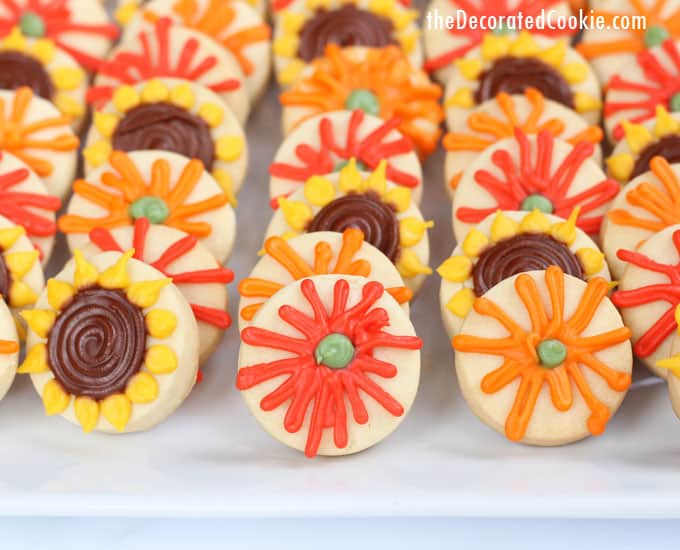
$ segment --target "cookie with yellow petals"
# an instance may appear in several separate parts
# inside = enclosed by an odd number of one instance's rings
[[[26,357],[18,372],[29,374],[48,415],[61,415],[87,432],[127,433],[146,430],[163,421],[179,407],[194,386],[198,369],[198,329],[189,305],[178,289],[161,272],[142,262],[132,259],[134,249],[124,253],[106,252],[87,259],[79,252],[54,279],[50,281],[33,309],[23,313],[29,327]]]
[[[357,169],[355,160],[350,160],[349,164],[336,173],[325,176],[312,176],[303,187],[286,198],[281,198],[266,233],[266,237],[276,236],[289,237],[304,233],[327,231],[343,232],[352,227],[360,229],[364,234],[365,241],[376,247],[396,265],[407,287],[416,293],[430,272],[428,230],[433,226],[433,222],[425,221],[417,206],[411,198],[409,190],[389,182],[385,175],[387,163],[383,161],[374,172],[362,172]]]
[[[566,39],[553,40],[523,32],[517,35],[500,37],[490,34],[485,35],[481,45],[472,50],[454,63],[452,73],[447,83],[444,100],[447,120],[466,117],[475,106],[495,97],[498,93],[521,94],[529,87],[535,88],[546,97],[578,112],[590,126],[598,124],[602,107],[601,92],[598,80],[583,57],[570,47]]]
[[[226,195],[217,182],[205,169],[199,160],[190,160],[178,154],[164,151],[139,151],[128,153],[113,151],[106,163],[73,184],[73,193],[65,214],[58,219],[58,227],[67,237],[68,244],[71,250],[82,248],[88,243],[90,231],[99,227],[110,229],[133,226],[136,220],[145,218],[154,224],[166,225],[189,234],[200,240],[221,264],[230,256],[234,244],[236,227],[235,214]]]
[[[400,0],[327,0],[323,2],[292,2],[276,10],[277,21],[273,42],[275,69],[279,84],[285,87],[292,85],[302,76],[304,67],[315,59],[323,56],[326,45],[332,43],[341,46],[361,46],[378,48],[390,45],[397,45],[403,50],[414,67],[422,66],[423,55],[420,43],[420,32],[417,25],[418,12],[405,6]]]
[[[15,323],[11,313],[4,301],[0,300],[0,401],[4,398],[13,382],[18,364],[20,346]]]
[[[604,256],[590,237],[574,224],[578,213],[574,211],[568,220],[534,210],[533,212],[511,211],[497,212],[490,215],[469,232],[437,270],[442,279],[440,290],[440,305],[442,318],[449,337],[458,334],[477,297],[481,296],[501,281],[522,272],[545,269],[552,265],[557,265],[567,274],[586,280],[596,277],[602,277],[609,281],[610,275]]]
[[[93,115],[93,123],[87,137],[83,154],[87,173],[105,164],[111,151],[165,150],[180,154],[190,159],[198,159],[219,182],[233,204],[244,180],[248,161],[248,150],[245,135],[238,120],[218,95],[203,87],[183,80],[168,78],[160,78],[118,88],[109,102]]]

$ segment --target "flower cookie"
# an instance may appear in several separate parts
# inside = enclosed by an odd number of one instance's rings
[[[472,228],[487,216],[499,210],[516,210],[531,211],[535,209],[567,219],[576,207],[580,207],[580,214],[575,224],[591,236],[599,233],[602,218],[610,203],[620,190],[619,184],[611,179],[607,179],[597,162],[592,159],[594,145],[589,142],[580,142],[574,146],[556,138],[548,131],[544,130],[533,136],[528,136],[516,128],[514,138],[506,138],[487,148],[474,160],[464,172],[457,187],[453,203],[453,224],[456,241],[461,242]]]
[[[6,218],[15,224],[23,227],[34,248],[38,250],[43,264],[47,264],[52,252],[56,231],[55,214],[61,207],[61,200],[56,197],[49,195],[41,179],[21,161],[9,153],[0,151],[0,215]]]
[[[634,63],[629,63],[613,76],[608,83],[604,109],[604,117],[605,127],[609,136],[616,141],[622,139],[625,133],[622,122],[641,123],[655,119],[657,112],[657,106],[661,105],[670,112],[680,111],[680,42],[670,39],[665,41],[659,46],[637,53]]]
[[[464,57],[456,61],[451,76],[447,82],[444,103],[447,119],[465,118],[475,106],[494,97],[499,93],[520,94],[528,87],[537,88],[545,97],[576,111],[592,126],[599,122],[602,105],[600,87],[597,79],[585,60],[564,39],[553,40],[523,32],[516,36],[498,36],[486,33],[481,46],[472,50]]]
[[[680,164],[670,164],[662,157],[654,157],[650,162],[650,171],[642,174],[626,185],[616,198],[603,221],[601,233],[602,246],[613,274],[617,279],[622,277],[626,264],[617,255],[620,249],[634,250],[643,242],[666,227],[680,223]]]
[[[573,145],[583,141],[594,143],[593,159],[601,163],[601,150],[599,143],[603,137],[601,129],[597,126],[590,126],[575,112],[554,101],[545,99],[541,92],[533,88],[527,88],[522,95],[511,95],[503,92],[479,105],[466,117],[447,120],[450,132],[444,136],[443,145],[447,152],[445,163],[445,178],[447,191],[453,195],[464,170],[481,152],[501,139],[513,137],[516,127],[529,136],[545,130]]]
[[[577,207],[567,220],[535,210],[531,212],[509,211],[499,211],[485,218],[477,227],[472,229],[437,270],[442,278],[440,290],[440,305],[442,318],[449,337],[458,334],[477,297],[481,297],[498,283],[512,276],[523,272],[546,269],[552,265],[559,266],[566,274],[585,280],[600,276],[610,281],[609,271],[603,255],[590,237],[574,225],[579,212]]]
[[[135,37],[130,37],[115,48],[106,62],[101,65],[93,87],[88,91],[88,101],[99,107],[112,98],[116,90],[123,86],[157,78],[176,78],[186,80],[208,88],[220,96],[231,109],[240,123],[244,124],[250,109],[250,102],[245,86],[245,78],[235,58],[211,38],[198,31],[176,25],[168,18],[161,18],[153,26],[140,30]]]
[[[5,36],[17,28],[26,36],[37,39],[49,39],[59,48],[74,58],[78,64],[93,72],[97,70],[101,61],[107,54],[119,34],[118,27],[110,21],[106,11],[100,3],[92,1],[74,0],[0,0],[0,36]]]
[[[289,197],[279,199],[279,205],[267,229],[266,237],[277,236],[287,238],[303,233],[322,231],[344,232],[347,228],[354,227],[363,231],[365,240],[377,248],[396,265],[408,288],[415,292],[421,287],[426,276],[430,274],[428,229],[433,226],[433,222],[425,221],[417,206],[411,199],[409,190],[390,183],[386,178],[386,162],[382,161],[373,173],[365,173],[358,171],[355,160],[351,160],[339,173],[323,176],[314,176],[307,181],[304,186]]]
[[[422,158],[435,151],[440,135],[439,125],[443,117],[443,113],[438,101],[441,95],[441,88],[430,81],[426,73],[411,66],[405,55],[395,46],[374,49],[362,47],[341,48],[331,43],[326,47],[325,56],[315,60],[299,82],[279,97],[283,108],[283,130],[286,135],[308,118],[331,111],[360,109],[372,115],[388,120],[395,117],[400,120],[399,131],[410,140]]]
[[[489,30],[469,25],[464,29],[455,28],[447,29],[442,25],[430,24],[426,16],[427,25],[424,35],[426,57],[425,68],[435,76],[439,82],[446,83],[452,74],[455,61],[483,43],[485,35],[489,32],[496,37],[511,35],[513,30],[504,28]],[[563,0],[495,0],[491,2],[487,0],[432,0],[425,13],[432,13],[432,17],[439,16],[443,18],[453,17],[454,22],[458,12],[464,12],[468,18],[479,18],[485,16],[514,16],[521,12],[524,16],[535,17],[545,10],[547,17],[568,16],[570,6]],[[535,29],[531,32],[554,38],[567,35],[571,32],[547,27],[543,29]]]
[[[627,265],[619,283],[618,289],[612,296],[613,303],[620,308],[626,325],[631,329],[634,343],[633,351],[648,367],[661,376],[666,376],[667,372],[657,367],[656,362],[671,356],[671,347],[675,332],[678,326],[675,315],[676,308],[680,302],[680,226],[676,225],[665,228],[652,236],[635,250],[620,249],[617,253],[619,259]]]
[[[322,2],[293,2],[285,8],[276,11],[277,22],[273,44],[275,67],[278,81],[283,86],[291,86],[300,78],[306,65],[323,55],[327,44],[335,44],[340,47],[359,46],[378,48],[394,45],[402,49],[413,67],[421,67],[423,59],[417,24],[418,11],[406,7],[398,0],[326,0]]]
[[[86,179],[78,180],[73,184],[73,195],[68,205],[67,213],[58,219],[58,229],[67,235],[67,241],[71,250],[82,248],[89,240],[89,232],[98,227],[109,229],[126,226],[132,226],[137,219],[146,218],[153,224],[166,225],[182,231],[199,239],[221,264],[230,256],[235,239],[235,216],[226,196],[198,159],[190,160],[174,153],[159,151],[138,151],[127,154],[120,151],[113,151],[108,162],[89,174]]]
[[[384,121],[357,108],[353,111],[335,111],[312,117],[295,128],[281,144],[270,167],[270,196],[273,201],[282,196],[288,196],[303,185],[311,176],[330,174],[342,168],[351,158],[355,158],[359,167],[366,170],[375,170],[382,159],[387,161],[386,177],[392,182],[409,189],[415,202],[420,203],[423,182],[421,165],[410,140],[402,135],[397,128],[400,122],[397,118]]]
[[[379,282],[347,275],[321,275],[292,283],[277,293],[263,305],[251,325],[242,331],[236,384],[252,413],[266,431],[284,444],[304,452],[307,457],[318,455],[345,455],[361,451],[376,444],[395,430],[410,408],[416,395],[420,372],[420,349],[422,345],[407,315]]]
[[[0,300],[0,401],[4,398],[12,384],[14,379],[18,364],[20,346],[14,320],[9,310],[2,300]]]
[[[93,124],[88,134],[83,154],[86,174],[105,164],[112,151],[164,150],[180,154],[190,159],[199,159],[218,182],[233,204],[245,178],[248,158],[247,142],[240,124],[231,111],[217,95],[204,87],[182,80],[165,78],[141,82],[131,86],[122,86],[115,91],[111,101],[93,115]]]
[[[52,102],[62,114],[71,118],[71,124],[76,132],[82,127],[86,113],[86,104],[85,99],[88,83],[88,77],[85,71],[69,54],[57,47],[51,40],[26,38],[17,27],[0,41],[0,89],[14,90],[23,87],[31,88],[34,94]]]
[[[673,338],[673,342],[671,348],[671,356],[667,358],[662,359],[657,362],[657,367],[667,373],[666,379],[669,395],[673,409],[677,417],[680,418],[680,336],[677,330]]]
[[[671,163],[680,162],[680,113],[669,114],[663,106],[657,104],[655,117],[643,123],[633,123],[626,121],[622,122],[623,137],[616,145],[606,162],[609,175],[624,184],[650,170],[650,160],[657,156],[663,157]]]
[[[624,326],[618,311],[607,297],[610,285],[604,278],[594,278],[587,282],[565,274],[555,265],[544,271],[534,271],[517,275],[501,282],[476,301],[459,334],[452,341],[456,354],[455,366],[461,391],[471,409],[485,423],[512,441],[544,446],[562,445],[603,433],[609,420],[619,407],[630,385],[633,362],[630,341],[630,330]]]
[[[126,26],[126,36],[135,35],[143,22],[154,24],[160,17],[170,17],[176,24],[199,31],[220,43],[237,61],[245,77],[245,84],[250,98],[253,102],[262,94],[269,78],[271,63],[271,49],[270,45],[271,29],[263,20],[259,13],[245,2],[217,0],[154,0],[146,4],[138,13],[138,16]]]
[[[41,397],[47,416],[61,415],[87,432],[127,433],[146,430],[163,421],[179,407],[194,386],[198,369],[198,331],[191,309],[178,289],[155,268],[131,258],[135,251],[131,250],[124,253],[110,252],[97,255],[88,260],[77,250],[75,256],[57,276],[49,281],[34,310],[26,310],[22,314],[28,325],[27,355],[18,372],[30,375],[35,389]]]
[[[609,0],[595,5],[594,14],[602,19],[607,29],[588,28],[584,31],[581,43],[577,44],[577,49],[591,64],[603,86],[607,84],[612,76],[620,70],[624,72],[635,62],[635,53],[660,45],[667,38],[680,38],[680,4],[675,0]],[[646,25],[645,30],[633,29],[618,29],[616,23],[623,17],[643,17]]]
[[[0,134],[0,151],[9,153],[20,159],[42,179],[50,194],[63,199],[69,191],[77,169],[79,140],[69,125],[70,119],[62,114],[48,101],[34,95],[30,88],[24,87],[14,91],[0,90],[0,126],[3,130]]]
[[[364,240],[364,232],[355,228],[347,228],[342,234],[328,231],[319,231],[295,237],[287,240],[277,236],[267,238],[264,247],[264,254],[252,270],[249,277],[239,282],[239,292],[241,296],[239,307],[239,326],[241,330],[249,324],[266,301],[277,292],[292,282],[307,277],[330,274],[362,276],[380,281],[391,295],[408,311],[408,303],[413,295],[409,289],[403,286],[403,280],[393,264],[384,254]]]

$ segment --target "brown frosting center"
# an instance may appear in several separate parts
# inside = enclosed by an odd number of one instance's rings
[[[680,162],[680,135],[676,134],[669,134],[654,142],[647,145],[639,154],[634,164],[630,179],[632,179],[650,170],[649,162],[656,156],[660,156],[666,159],[669,164]]]
[[[0,52],[0,89],[6,89],[13,90],[23,87],[28,87],[32,89],[35,94],[45,99],[51,99],[54,93],[54,87],[50,76],[40,61],[28,55],[17,51],[8,50]]]

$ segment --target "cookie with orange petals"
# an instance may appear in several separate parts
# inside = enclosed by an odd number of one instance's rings
[[[13,383],[19,360],[19,354],[20,346],[14,320],[8,308],[2,300],[0,300],[0,401],[4,398]]]
[[[541,446],[554,446],[574,442],[592,435],[601,435],[623,400],[630,385],[633,362],[629,329],[624,326],[620,315],[608,297],[609,284],[604,278],[594,278],[587,282],[563,273],[559,267],[553,266],[544,271],[534,271],[517,275],[501,282],[476,301],[459,334],[452,341],[456,354],[455,366],[461,391],[472,411],[486,424],[512,441]]]
[[[412,141],[421,158],[431,154],[436,148],[440,134],[439,125],[443,118],[443,112],[438,102],[441,95],[441,87],[431,82],[425,72],[412,66],[403,52],[396,46],[377,48],[353,47],[342,49],[332,43],[326,47],[325,55],[312,62],[299,81],[279,97],[283,108],[283,129],[285,136],[308,118],[331,111],[360,109],[372,115],[388,120],[395,117],[400,120],[399,131]]]
[[[67,237],[68,245],[72,251],[86,246],[91,231],[99,227],[110,229],[134,225],[134,221],[144,217],[154,224],[166,225],[195,237],[201,241],[220,263],[226,262],[231,253],[235,239],[236,224],[234,211],[215,179],[206,171],[199,160],[191,160],[177,154],[163,151],[140,151],[129,153],[114,151],[110,156],[108,162],[90,173],[85,179],[77,180],[73,186],[73,194],[65,214],[58,219],[58,227]]]

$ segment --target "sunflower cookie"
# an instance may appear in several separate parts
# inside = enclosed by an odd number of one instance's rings
[[[463,29],[455,28],[449,29],[435,23],[434,19],[430,22],[426,15],[427,25],[425,29],[424,38],[426,57],[425,68],[434,75],[439,82],[445,84],[452,74],[455,61],[483,43],[485,35],[489,32],[495,36],[504,36],[514,34],[513,29],[505,28],[490,30],[469,25]],[[558,16],[568,16],[570,11],[568,3],[562,0],[494,0],[490,2],[486,0],[432,0],[425,12],[433,17],[441,16],[444,22],[447,17],[452,17],[455,22],[458,12],[464,12],[468,18],[478,18],[491,15],[508,17],[521,13],[526,16],[536,17],[544,10],[548,16],[556,20]],[[551,38],[570,35],[570,31],[544,28],[531,31]]]
[[[18,366],[20,345],[14,321],[10,312],[2,300],[0,300],[0,401],[4,398],[12,384]]]
[[[585,280],[600,276],[610,281],[609,271],[603,255],[590,237],[574,225],[579,212],[577,207],[567,220],[535,210],[531,212],[509,211],[491,214],[467,234],[463,240],[437,270],[442,279],[440,290],[440,308],[443,321],[449,337],[458,334],[476,299],[500,282],[512,276],[523,272],[546,269],[552,265],[558,265],[566,274]]]
[[[471,409],[485,423],[512,441],[544,446],[561,445],[604,433],[608,421],[620,405],[630,385],[633,362],[630,341],[630,330],[624,326],[617,310],[607,297],[610,285],[604,278],[594,278],[587,282],[565,274],[555,265],[544,271],[534,271],[517,275],[501,282],[476,301],[459,334],[452,341],[456,354],[455,366],[461,391]]]
[[[165,78],[141,82],[131,86],[121,86],[114,93],[111,101],[93,115],[93,124],[88,134],[83,154],[86,174],[106,163],[112,151],[164,150],[177,153],[191,159],[199,159],[218,182],[233,204],[245,178],[248,158],[248,150],[244,132],[231,111],[218,96],[206,88],[183,80]]]
[[[545,130],[573,145],[583,141],[594,143],[593,159],[600,163],[602,154],[599,144],[603,137],[602,130],[597,126],[590,126],[575,112],[554,101],[545,99],[541,92],[533,88],[527,88],[522,95],[511,95],[503,92],[479,105],[467,117],[451,119],[447,121],[450,132],[444,136],[443,145],[447,152],[445,163],[445,180],[447,190],[452,197],[465,169],[481,152],[501,139],[513,137],[516,127],[529,136]]]
[[[482,45],[472,50],[464,57],[455,62],[452,74],[447,83],[444,104],[447,120],[466,117],[474,107],[502,92],[521,95],[528,86],[539,90],[545,97],[577,111],[592,126],[599,122],[602,104],[600,87],[596,77],[585,60],[562,39],[553,40],[523,32],[515,37],[489,34],[485,35]]]
[[[117,89],[124,85],[131,85],[156,78],[176,78],[186,80],[208,88],[220,96],[242,125],[246,121],[250,108],[250,102],[245,86],[245,78],[235,58],[217,43],[201,32],[176,25],[168,18],[160,18],[153,26],[140,30],[135,37],[130,37],[115,48],[107,60],[101,65],[93,87],[88,91],[88,101],[98,107],[110,100]]]
[[[78,64],[93,72],[97,70],[101,61],[106,55],[119,34],[119,28],[110,21],[104,8],[99,2],[78,0],[59,0],[55,1],[35,0],[1,0],[0,5],[0,36],[5,36],[18,28],[25,36],[37,39],[49,39],[59,48],[74,58]]]
[[[403,280],[393,264],[384,254],[364,240],[364,232],[355,228],[347,228],[342,234],[334,232],[322,231],[297,236],[288,240],[275,236],[267,239],[264,246],[265,253],[252,270],[249,277],[239,282],[239,292],[241,296],[239,307],[239,328],[242,329],[253,321],[256,314],[266,301],[278,291],[294,281],[307,277],[326,274],[363,276],[381,282],[389,293],[408,311],[408,303],[412,297],[412,292],[403,285]]]
[[[388,120],[395,117],[400,119],[399,131],[410,140],[422,158],[435,151],[440,134],[439,125],[443,118],[443,112],[438,102],[441,95],[441,88],[430,81],[426,73],[411,66],[405,55],[395,46],[374,49],[362,47],[341,48],[331,43],[326,47],[325,56],[314,61],[299,81],[279,97],[283,108],[283,130],[286,135],[308,118],[331,111],[360,109],[372,115]]]
[[[408,288],[415,292],[421,287],[426,276],[430,274],[428,229],[433,226],[433,222],[424,220],[417,206],[411,199],[409,190],[388,182],[385,176],[386,162],[382,161],[373,173],[359,172],[353,159],[338,173],[325,176],[314,176],[307,181],[304,186],[289,197],[279,199],[279,205],[267,229],[266,237],[279,236],[287,238],[303,233],[322,231],[344,232],[347,228],[354,227],[363,231],[366,241],[376,247],[396,265]]]
[[[618,250],[634,250],[648,238],[671,225],[680,224],[680,164],[670,164],[662,157],[654,157],[650,162],[651,171],[643,173],[626,185],[616,198],[603,221],[601,232],[602,247],[613,274],[617,279],[622,277],[626,264],[617,257]]]
[[[622,122],[623,135],[621,140],[615,146],[610,157],[606,161],[608,173],[620,182],[624,184],[650,170],[650,160],[656,156],[664,157],[671,163],[680,162],[680,113],[669,114],[663,106],[657,104],[655,117],[643,123]]]
[[[487,148],[470,164],[461,177],[453,200],[453,225],[456,241],[461,242],[469,231],[487,216],[499,210],[516,210],[531,211],[535,209],[566,218],[580,205],[580,214],[575,224],[591,236],[599,233],[602,218],[610,203],[619,192],[620,185],[612,179],[607,179],[597,162],[592,159],[594,145],[589,142],[581,142],[574,146],[556,138],[548,131],[544,130],[533,136],[528,136],[516,128],[514,138],[506,138]]]
[[[293,2],[285,8],[278,10],[273,46],[276,75],[281,86],[291,86],[300,78],[306,65],[323,55],[327,44],[335,44],[340,47],[359,46],[378,48],[394,45],[402,49],[413,67],[421,67],[423,59],[417,24],[418,11],[406,7],[398,0],[327,0],[323,2]]]
[[[271,65],[271,49],[270,44],[271,30],[256,10],[245,2],[217,0],[154,0],[144,5],[137,15],[126,27],[126,36],[135,35],[143,23],[154,24],[160,17],[169,17],[177,24],[203,33],[222,45],[237,61],[245,77],[245,84],[249,97],[253,101],[260,97],[266,86],[269,77]]]
[[[34,248],[38,250],[43,264],[47,264],[52,252],[56,231],[55,214],[61,207],[61,200],[56,197],[49,195],[41,179],[21,161],[9,153],[0,151],[0,214],[15,224],[23,227]]]
[[[30,88],[24,87],[14,91],[0,90],[0,126],[3,130],[0,134],[0,150],[14,155],[41,177],[49,193],[63,199],[69,191],[77,169],[79,140],[69,125],[70,119],[62,114],[48,101],[34,95]]]
[[[284,444],[304,452],[306,456],[325,455],[345,455],[361,451],[376,444],[395,430],[410,408],[416,395],[420,372],[420,349],[422,345],[407,315],[379,282],[345,275],[322,275],[293,282],[276,294],[263,305],[251,325],[242,331],[236,384],[252,413],[266,431]]]
[[[145,218],[138,218],[133,227],[127,226],[113,229],[95,228],[89,234],[89,243],[83,250],[83,254],[90,255],[112,251],[121,252],[134,248],[134,258],[150,265],[172,281],[187,300],[198,323],[199,339],[199,360],[202,365],[213,353],[220,341],[224,332],[231,324],[231,319],[227,311],[227,284],[233,281],[233,273],[228,269],[221,266],[207,249],[196,237],[170,227],[159,225],[153,225]]]
[[[619,283],[618,289],[612,296],[613,303],[621,309],[625,323],[631,330],[634,343],[633,351],[649,368],[661,376],[666,376],[667,372],[657,367],[656,361],[670,357],[673,338],[678,326],[675,315],[675,310],[680,301],[680,226],[674,224],[653,235],[635,250],[620,249],[617,253],[618,258],[627,265]]]
[[[27,355],[18,372],[29,374],[48,416],[61,415],[87,432],[127,433],[146,430],[163,421],[179,407],[194,386],[198,369],[198,331],[191,309],[178,289],[155,268],[131,258],[135,251],[131,250],[124,253],[110,252],[97,255],[88,260],[78,251],[62,272],[49,281],[34,310],[26,310],[22,314],[28,325]]]
[[[30,87],[36,95],[52,102],[62,114],[71,118],[71,124],[76,132],[82,127],[86,113],[86,104],[85,99],[88,83],[88,77],[84,69],[68,54],[56,46],[51,40],[26,38],[18,28],[0,40],[0,89],[14,90],[23,87]]]
[[[270,167],[270,196],[273,201],[282,196],[288,196],[313,176],[330,174],[342,168],[351,158],[355,158],[359,167],[366,170],[375,170],[382,159],[387,161],[386,177],[392,182],[410,189],[413,200],[419,204],[422,196],[422,169],[417,155],[410,140],[398,132],[399,119],[395,118],[385,121],[357,109],[353,111],[336,111],[312,117],[295,128],[281,144]]]
[[[78,180],[73,184],[73,195],[68,205],[67,213],[58,219],[58,229],[67,235],[67,241],[71,250],[82,248],[88,241],[90,231],[98,227],[113,229],[117,227],[132,226],[137,219],[146,218],[152,223],[169,226],[194,236],[199,239],[221,264],[227,260],[233,248],[236,226],[234,212],[216,181],[207,173],[199,160],[190,160],[177,154],[163,151],[138,151],[127,154],[120,151],[113,151],[108,162],[89,174],[86,179]]]

